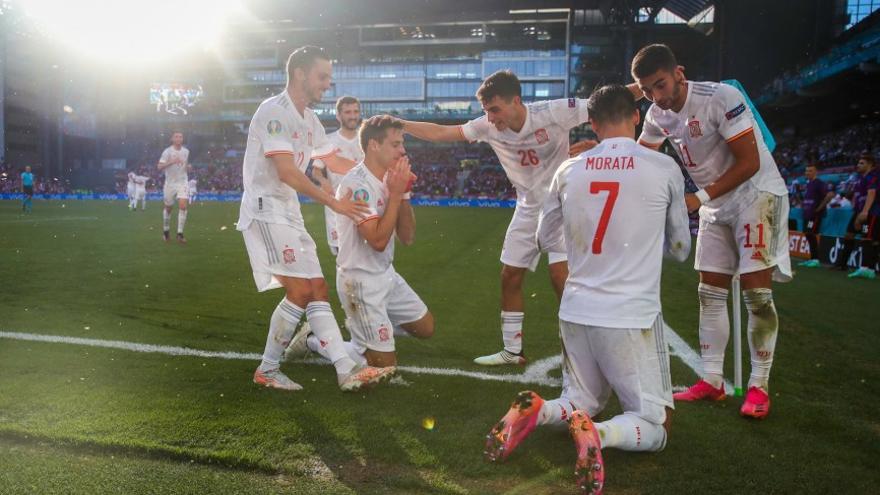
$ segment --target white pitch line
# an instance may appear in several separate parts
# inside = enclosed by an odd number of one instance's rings
[[[156,353],[175,356],[185,356],[222,359],[259,361],[262,356],[257,353],[246,353],[226,351],[208,351],[182,347],[136,343],[132,342],[16,332],[0,331],[0,338],[25,341],[68,344],[125,350],[144,353]],[[527,366],[524,372],[519,374],[497,374],[448,368],[407,366],[399,366],[398,369],[407,373],[465,377],[489,381],[529,384],[557,387],[561,386],[561,379],[550,375],[550,371],[559,368],[562,363],[562,355],[555,355],[540,359]],[[664,323],[666,339],[671,349],[671,354],[678,357],[698,375],[701,375],[701,362],[698,354],[688,346],[672,328]],[[322,360],[312,360],[305,361],[312,364],[318,363],[328,364]],[[726,388],[733,389],[729,382],[725,382]]]

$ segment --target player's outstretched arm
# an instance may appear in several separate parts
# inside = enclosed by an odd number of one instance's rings
[[[442,125],[426,122],[422,122],[402,120],[405,132],[420,139],[433,142],[446,142],[465,141],[466,139],[458,125]]]
[[[707,194],[709,199],[714,199],[731,191],[747,181],[760,170],[760,158],[754,130],[750,130],[726,143],[735,159],[733,165],[714,182],[702,190]],[[686,194],[686,200],[689,211],[694,211],[703,203],[696,194]]]
[[[337,213],[349,217],[357,221],[369,211],[368,207],[352,201],[348,198],[337,199],[313,183],[295,164],[291,154],[284,153],[272,155],[271,159],[276,168],[280,180],[294,189],[298,192],[306,195],[318,202],[333,209]]]
[[[664,242],[664,256],[682,262],[686,260],[690,252],[691,246],[691,237],[687,207],[683,199],[684,193],[684,178],[675,171],[670,181],[670,202],[667,208]]]

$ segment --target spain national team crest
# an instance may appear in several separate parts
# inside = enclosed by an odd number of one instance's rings
[[[282,129],[282,124],[277,120],[270,120],[267,124],[267,131],[270,136],[275,136],[281,133]]]
[[[535,137],[537,141],[538,144],[543,144],[549,141],[549,136],[547,132],[544,128],[542,128],[535,131]]]
[[[387,327],[383,325],[378,330],[379,339],[381,342],[385,342],[389,340],[389,331]]]
[[[700,122],[697,120],[691,120],[688,124],[691,139],[692,138],[702,137],[702,130],[701,132]]]
[[[377,207],[381,208],[382,207],[384,206],[384,202],[381,198],[377,200]]]
[[[285,246],[285,249],[282,251],[283,261],[286,264],[293,264],[296,260],[295,253],[295,249],[288,247],[290,246]]]

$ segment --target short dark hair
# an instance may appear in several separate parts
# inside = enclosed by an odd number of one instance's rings
[[[381,144],[387,135],[388,129],[398,129],[402,131],[404,129],[404,125],[402,121],[391,116],[387,115],[378,115],[362,121],[359,131],[359,139],[362,150],[367,151],[370,140],[375,140]]]
[[[596,89],[591,95],[587,102],[588,108],[588,113],[591,119],[599,123],[616,123],[632,116],[637,110],[636,102],[632,93],[627,87],[619,84],[611,84]]]
[[[499,70],[492,74],[483,81],[476,93],[476,97],[482,102],[486,102],[490,101],[496,97],[501,97],[508,101],[516,96],[521,97],[521,87],[519,79],[510,69],[506,70]]]
[[[295,69],[299,68],[306,72],[311,68],[315,61],[319,59],[326,60],[331,60],[324,49],[313,45],[305,45],[293,51],[288,58],[286,69],[287,70],[288,82],[292,80]]]
[[[631,70],[633,77],[637,79],[643,78],[651,75],[655,73],[659,70],[665,70],[673,73],[678,66],[677,60],[671,49],[666,44],[653,44],[644,47],[638,51],[632,61]]]
[[[353,104],[357,104],[360,106],[359,100],[355,97],[346,95],[339,98],[336,103],[336,111],[337,115],[341,113],[343,105]]]
[[[875,159],[873,155],[868,153],[862,153],[859,158],[859,160],[864,160],[868,163],[873,166],[875,163]]]

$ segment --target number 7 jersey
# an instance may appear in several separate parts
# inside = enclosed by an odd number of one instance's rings
[[[522,128],[517,132],[507,129],[500,131],[484,116],[470,121],[460,127],[463,137],[470,142],[478,141],[488,143],[493,149],[517,193],[517,208],[527,214],[538,215],[554,174],[560,164],[569,158],[569,130],[588,121],[587,100],[571,98],[545,101],[526,104],[527,116]]]
[[[649,328],[660,311],[660,276],[664,252],[675,260],[684,261],[690,250],[691,239],[684,197],[684,180],[676,163],[669,157],[639,145],[632,138],[608,138],[591,150],[563,163],[555,175],[542,212],[538,233],[539,242],[545,250],[564,243],[568,251],[569,276],[566,282],[559,312],[560,319],[577,324],[615,328]]]

